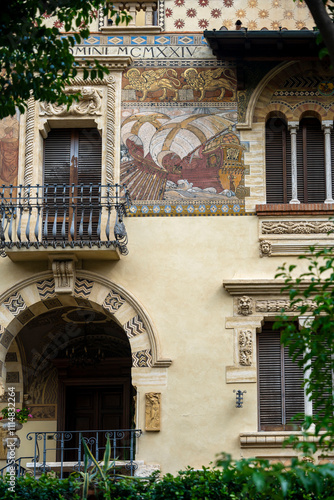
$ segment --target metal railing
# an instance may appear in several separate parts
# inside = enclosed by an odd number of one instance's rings
[[[34,186],[7,186],[3,185],[0,189],[0,249],[5,250],[15,247],[19,248],[60,247],[104,247],[108,248],[112,246],[118,247],[122,254],[127,254],[127,236],[123,220],[131,201],[125,185],[99,184],[47,184],[42,186],[38,184]]]
[[[20,477],[25,475],[27,474],[32,475],[32,472],[28,470],[24,467],[22,465],[22,461],[31,460],[34,458],[32,457],[20,457],[15,460],[15,462],[10,464],[11,467],[14,467],[16,477]],[[0,471],[0,476],[3,477],[9,472],[9,465],[7,464],[1,468]]]
[[[34,449],[32,462],[26,465],[31,471],[36,478],[42,473],[54,472],[61,480],[67,472],[80,471],[84,470],[84,449],[83,442],[84,440],[95,458],[98,462],[102,461],[106,445],[107,437],[109,437],[111,446],[111,455],[110,460],[114,462],[114,466],[111,468],[110,473],[115,476],[121,473],[133,476],[135,471],[138,467],[135,461],[135,456],[136,440],[143,432],[139,429],[123,429],[119,430],[69,431],[45,432],[31,432],[27,434],[27,439],[33,442]]]

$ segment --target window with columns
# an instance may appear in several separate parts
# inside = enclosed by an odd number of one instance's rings
[[[330,120],[321,122],[315,117],[305,117],[299,122],[288,122],[280,117],[271,117],[266,124],[266,203],[332,203],[333,179],[331,163],[334,152],[334,140],[332,132],[333,124]]]

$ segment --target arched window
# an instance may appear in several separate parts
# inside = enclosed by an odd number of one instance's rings
[[[292,150],[291,134],[287,122],[280,118],[270,118],[266,124],[266,183],[267,203],[289,203],[293,197],[292,190],[292,181],[291,164],[292,156],[296,154],[297,176],[297,197],[300,203],[323,203],[326,199],[325,149],[324,134],[319,120],[315,118],[304,118],[300,122],[296,132],[296,145],[295,154]],[[334,139],[331,135],[331,148],[334,152]]]

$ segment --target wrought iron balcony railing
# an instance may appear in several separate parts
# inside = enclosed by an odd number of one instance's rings
[[[79,471],[84,469],[84,450],[83,442],[84,440],[96,460],[102,462],[106,445],[107,437],[109,437],[111,448],[111,454],[110,459],[113,463],[113,467],[110,470],[110,474],[114,475],[125,474],[133,476],[138,466],[135,460],[136,439],[140,437],[143,432],[139,429],[123,429],[119,430],[107,430],[40,432],[31,432],[27,434],[27,439],[33,443],[33,459],[24,466],[31,471],[35,477],[43,473],[53,471],[61,480],[68,473],[75,471]],[[89,466],[94,465],[90,461]]]
[[[124,185],[79,184],[81,185],[51,184],[37,186],[7,186],[3,185],[0,189],[0,249],[4,252],[15,247],[19,249],[33,247],[37,249],[41,247],[48,248],[103,247],[107,248],[114,247],[119,249],[121,254],[127,254],[127,235],[122,217],[127,216],[127,209],[130,204],[130,197]]]

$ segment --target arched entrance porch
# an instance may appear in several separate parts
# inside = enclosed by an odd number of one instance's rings
[[[50,314],[57,318],[62,318],[63,326],[66,318],[73,324],[78,323],[78,317],[75,322],[68,315],[75,314],[79,311],[85,311],[95,315],[93,322],[100,317],[108,325],[101,331],[87,332],[87,337],[101,336],[98,343],[103,344],[108,339],[109,346],[104,348],[115,353],[116,343],[120,349],[120,344],[127,345],[128,351],[126,356],[127,362],[122,367],[118,366],[118,374],[125,370],[129,389],[122,392],[127,394],[128,408],[128,422],[136,422],[135,428],[144,428],[145,412],[145,395],[148,387],[156,387],[157,392],[166,385],[166,370],[172,361],[161,358],[158,339],[155,329],[145,310],[133,296],[123,288],[96,274],[77,270],[73,293],[69,294],[56,293],[54,279],[51,272],[41,273],[16,285],[0,297],[0,367],[3,386],[6,380],[6,367],[10,364],[5,361],[8,350],[14,340],[20,343],[20,332],[30,331],[34,321],[42,329],[42,323],[50,323]],[[57,410],[60,404],[58,415],[63,415],[63,429],[70,425],[66,420],[66,411],[61,409],[61,405],[66,409],[66,400],[72,402],[71,393],[77,395],[75,388],[81,384],[80,378],[66,356],[66,349],[70,352],[84,335],[82,331],[70,338],[65,338],[56,331],[49,331],[43,335],[31,336],[30,355],[33,369],[46,367],[49,363],[64,387],[63,396],[59,396],[51,375],[45,377],[44,389],[42,390],[44,406],[51,406],[52,391],[57,393]],[[114,368],[104,366],[106,378],[110,380],[120,361],[117,356],[112,356]],[[27,392],[27,374],[23,374],[23,385],[19,387],[18,401],[22,402]],[[90,367],[90,374],[99,379],[99,389],[102,394],[108,383],[100,383],[104,374],[91,373],[95,370]],[[132,385],[136,386],[138,404],[134,412],[133,393],[131,389],[130,376],[132,376]],[[96,381],[90,385],[91,395],[97,386]],[[54,419],[54,432],[60,425],[60,420],[56,423]],[[41,339],[49,335],[43,345]],[[50,418],[46,417],[47,423],[48,428]],[[40,429],[36,420],[36,430]],[[42,385],[36,384],[40,391]],[[46,422],[41,426],[45,428]],[[109,334],[112,329],[114,334]]]

